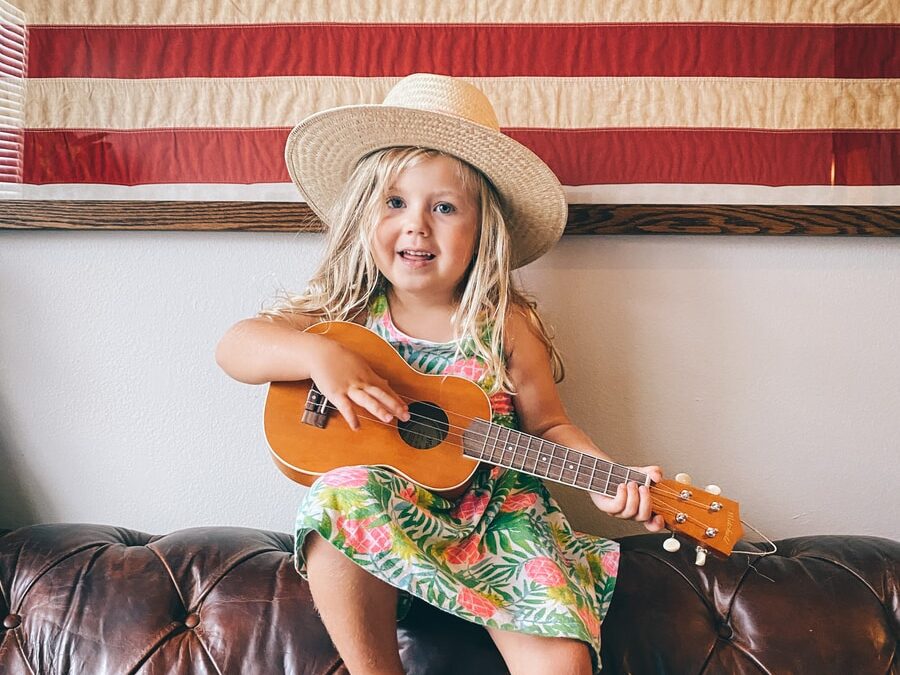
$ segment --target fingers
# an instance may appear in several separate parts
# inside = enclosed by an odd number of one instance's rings
[[[388,417],[384,420],[389,422],[395,417],[403,421],[408,421],[409,415],[407,404],[385,383],[384,387],[371,386],[366,388],[366,392],[376,400]],[[376,411],[370,409],[373,413]]]
[[[408,420],[409,414],[406,405],[393,393],[374,385],[351,387],[347,393],[348,398],[383,422],[390,423],[395,417],[402,420]]]
[[[640,494],[637,484],[633,482],[619,484],[614,497],[606,497],[602,495],[591,494],[595,504],[603,511],[609,515],[619,518],[627,519],[632,518],[637,514],[640,501]]]
[[[638,470],[650,476],[651,480],[654,482],[659,482],[662,478],[662,471],[660,466],[654,465],[649,465],[651,466],[639,467]]]
[[[652,531],[657,531],[663,527],[663,521],[661,516],[654,516],[652,512],[652,501],[648,487],[634,482],[630,482],[618,485],[614,498],[592,493],[592,499],[599,509],[614,517],[622,519],[631,519],[644,523],[646,527]]]
[[[347,423],[350,428],[355,431],[359,428],[359,422],[350,400],[346,395],[342,397],[334,397],[329,399]]]
[[[651,532],[658,532],[665,529],[665,523],[663,517],[660,515],[655,515],[649,520],[644,523],[644,527]]]

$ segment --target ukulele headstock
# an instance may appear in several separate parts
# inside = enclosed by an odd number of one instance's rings
[[[718,494],[716,486],[709,486],[704,490],[678,480],[664,479],[654,484],[651,489],[653,511],[663,516],[666,526],[671,530],[685,535],[698,543],[698,562],[700,564],[699,548],[707,547],[728,556],[743,534],[738,503]]]

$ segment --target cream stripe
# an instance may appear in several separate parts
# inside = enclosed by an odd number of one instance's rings
[[[17,0],[32,24],[133,24],[156,25],[179,24],[252,24],[289,22],[456,23],[724,22],[749,23],[900,23],[900,3],[893,0],[665,0],[450,0],[443,2],[428,0],[242,0],[238,2],[202,2],[178,0],[111,0],[77,1]]]
[[[564,187],[569,204],[738,204],[779,205],[870,205],[877,206],[900,205],[900,191],[897,186],[791,186],[777,187],[746,185],[701,184],[611,184]],[[302,201],[292,183],[271,183],[267,184],[162,184],[129,186],[86,184],[42,185],[24,185],[23,198],[40,200],[153,200],[202,201],[263,201],[296,202]]]
[[[900,129],[900,80],[725,78],[483,78],[474,80],[495,104],[502,127],[547,128],[666,127],[784,129]],[[263,78],[126,80],[65,78],[27,80],[26,127],[35,129],[66,128],[288,127],[314,112],[338,105],[381,101],[396,78],[277,77]]]
[[[5,0],[0,0],[0,20],[20,26],[24,25],[26,21],[26,16],[21,10],[21,8],[13,5]],[[16,3],[21,6],[21,1]]]

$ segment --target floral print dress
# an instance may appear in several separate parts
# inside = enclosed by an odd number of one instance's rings
[[[380,579],[451,614],[488,627],[547,636],[559,636],[580,639],[592,646],[594,662],[599,664],[600,624],[611,601],[619,559],[618,543],[574,531],[540,479],[513,470],[496,467],[479,468],[465,493],[451,501],[381,467],[355,466],[336,469],[321,476],[309,490],[299,508],[296,524],[296,567],[305,577],[304,540],[312,530],[318,533],[358,565]],[[462,375],[488,389],[485,364],[456,342],[436,343],[406,336],[393,325],[385,295],[379,292],[370,300],[367,326],[390,343],[411,366],[425,373]],[[491,397],[493,422],[516,429],[517,420],[510,395],[501,392]]]

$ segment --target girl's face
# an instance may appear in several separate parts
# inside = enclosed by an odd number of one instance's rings
[[[425,159],[401,172],[387,190],[380,218],[374,233],[373,252],[376,264],[397,293],[406,293],[428,302],[452,304],[456,290],[463,279],[473,256],[480,226],[480,214],[476,196],[466,189],[460,177],[457,161],[444,156]]]

